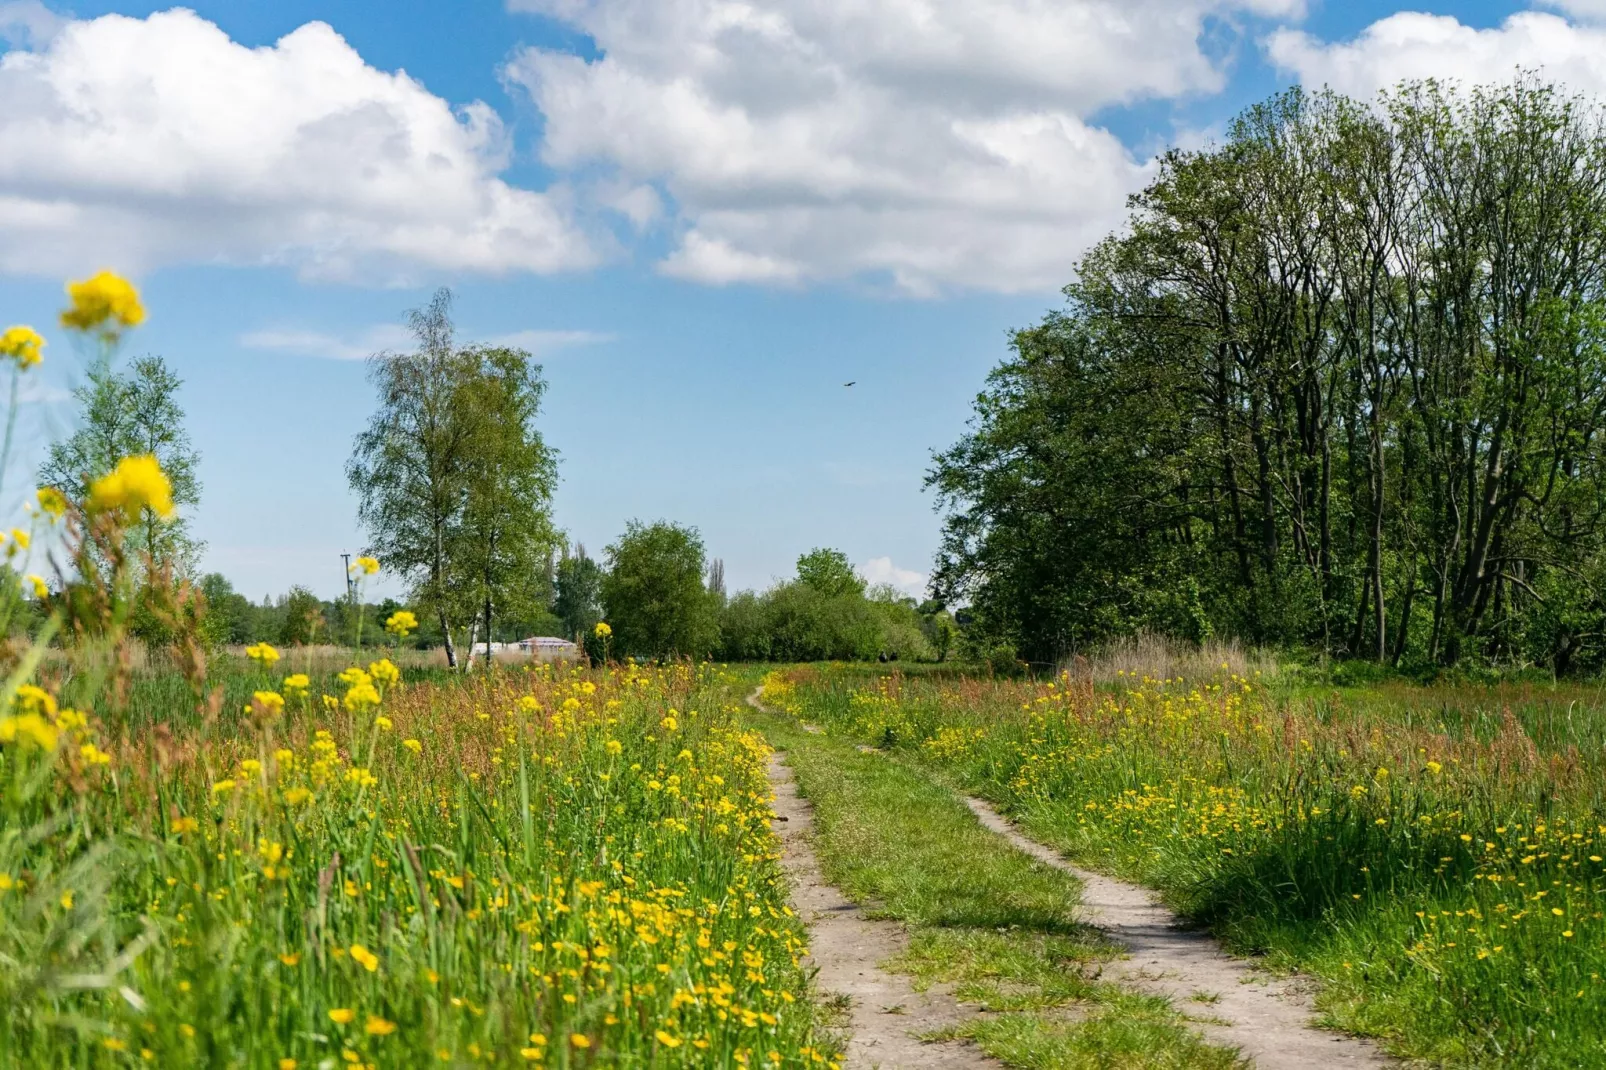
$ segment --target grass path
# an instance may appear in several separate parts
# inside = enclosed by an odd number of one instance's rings
[[[1122,949],[1075,918],[1082,885],[1074,876],[1024,853],[980,823],[963,802],[925,773],[837,739],[804,731],[793,718],[768,713],[750,697],[755,722],[784,754],[796,783],[778,769],[775,786],[789,868],[800,875],[796,907],[809,928],[820,987],[845,998],[854,1035],[848,1061],[854,1067],[988,1066],[981,1052],[1006,1065],[1030,1069],[1144,1067],[1168,1070],[1231,1070],[1244,1064],[1233,1050],[1206,1042],[1168,1000],[1101,979]],[[961,1039],[973,1040],[976,1049],[949,1043]],[[905,1001],[902,991],[924,998]]]
[[[1300,1070],[1311,1067],[1378,1068],[1393,1065],[1369,1041],[1312,1027],[1309,992],[1298,978],[1277,979],[1222,951],[1218,943],[1205,934],[1180,928],[1178,918],[1142,887],[1074,867],[1051,849],[1027,838],[1009,820],[980,799],[965,800],[983,825],[1031,856],[1077,877],[1084,889],[1082,917],[1128,949],[1131,957],[1117,969],[1120,980],[1169,999],[1206,1001],[1214,1020],[1195,1023],[1208,1039],[1234,1046],[1260,1070]]]
[[[848,1069],[928,1067],[934,1070],[978,1070],[1001,1065],[971,1045],[957,1040],[935,1044],[922,1041],[919,1036],[951,1029],[973,1013],[944,991],[916,991],[909,977],[881,968],[881,963],[906,953],[908,940],[904,927],[895,921],[871,919],[824,878],[810,843],[811,806],[799,795],[793,775],[778,755],[771,759],[770,772],[785,868],[793,888],[792,905],[809,929],[810,949],[807,964],[817,970],[815,983],[846,1016],[845,1027],[849,1035],[843,1065]]]

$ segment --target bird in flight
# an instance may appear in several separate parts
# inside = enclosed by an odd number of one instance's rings
[[[856,381],[851,381],[844,384],[844,387],[851,387],[856,385]]]

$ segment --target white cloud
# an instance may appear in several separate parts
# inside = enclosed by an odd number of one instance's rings
[[[507,165],[508,142],[496,112],[478,101],[457,112],[410,77],[374,69],[327,24],[308,23],[269,47],[245,48],[195,13],[178,9],[138,19],[115,15],[51,26],[37,18],[37,6],[25,0],[0,7],[14,24],[25,26],[37,51],[13,50],[0,57],[0,270],[60,274],[108,263],[129,271],[176,261],[289,264],[308,275],[392,283],[422,269],[547,272],[590,265],[597,258],[593,243],[578,229],[563,189],[538,192],[512,187],[497,175]]]
[[[0,40],[13,47],[24,48],[38,47],[49,41],[65,24],[66,20],[49,9],[39,0],[0,0]]]
[[[412,349],[413,337],[405,327],[391,325],[379,325],[345,336],[316,331],[292,328],[268,328],[246,332],[238,341],[245,348],[338,360],[361,360],[378,353]],[[539,357],[561,349],[611,341],[614,335],[586,330],[527,329],[515,332],[478,336],[470,332],[461,332],[467,342],[521,349]]]
[[[546,118],[543,158],[557,168],[610,167],[624,187],[658,182],[674,203],[679,246],[659,265],[666,274],[716,284],[747,281],[788,284],[869,274],[887,276],[906,292],[929,293],[960,285],[1011,292],[1063,285],[1078,254],[1121,219],[1126,195],[1141,184],[1149,168],[1089,117],[1108,105],[1218,91],[1225,74],[1199,47],[1207,15],[1297,17],[1300,0],[874,0],[823,4],[813,0],[513,0],[512,7],[560,18],[591,36],[604,55],[595,61],[533,47],[518,54],[506,69],[508,80],[525,86]]]
[[[1554,7],[1582,20],[1606,20],[1606,0],[1538,0],[1543,6]]]
[[[562,349],[605,343],[616,339],[611,333],[582,330],[526,329],[509,333],[491,335],[469,339],[489,346],[522,349],[537,357]]]
[[[906,594],[916,597],[923,597],[927,583],[927,574],[913,570],[897,567],[890,557],[877,557],[869,560],[858,566],[858,573],[871,585],[888,584]]]
[[[1509,78],[1521,70],[1538,70],[1545,78],[1584,92],[1606,91],[1606,29],[1575,23],[1553,13],[1525,12],[1510,16],[1498,27],[1482,29],[1467,26],[1454,17],[1405,12],[1374,22],[1351,41],[1327,43],[1299,31],[1281,30],[1268,37],[1267,52],[1273,61],[1309,85],[1326,85],[1351,95],[1368,96],[1406,80],[1434,78],[1471,86]],[[1576,13],[1606,13],[1606,0],[1574,1],[1563,6]]]

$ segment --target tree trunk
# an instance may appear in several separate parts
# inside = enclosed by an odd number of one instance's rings
[[[444,638],[444,647],[449,668],[457,668],[456,652],[453,644],[451,630],[444,609],[438,611],[438,619],[441,626]]]
[[[491,597],[488,592],[484,604],[484,615],[486,626],[485,663],[488,671],[491,667],[493,662],[493,649],[492,616],[493,606]]]

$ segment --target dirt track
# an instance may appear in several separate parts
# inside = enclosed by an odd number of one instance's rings
[[[1168,997],[1195,1020],[1194,1026],[1210,1042],[1236,1048],[1260,1070],[1305,1070],[1309,1068],[1380,1068],[1395,1065],[1368,1041],[1313,1026],[1308,984],[1298,979],[1277,979],[1224,952],[1210,936],[1181,928],[1179,918],[1158,903],[1147,889],[1075,867],[1050,849],[1027,838],[1003,816],[979,799],[965,800],[981,823],[1032,857],[1077,876],[1084,884],[1082,919],[1130,949],[1129,957],[1110,968],[1115,981]],[[845,1064],[850,1070],[876,1068],[997,1068],[1003,1066],[966,1042],[925,1043],[917,1037],[963,1021],[980,1012],[953,999],[940,985],[923,994],[915,992],[908,979],[879,966],[906,948],[908,938],[900,923],[869,919],[823,878],[808,838],[812,815],[809,804],[799,796],[790,770],[779,753],[769,764],[784,865],[792,882],[794,907],[810,931],[810,958],[823,993],[844,995],[850,1002],[850,1039]],[[756,690],[747,702],[762,711]]]

